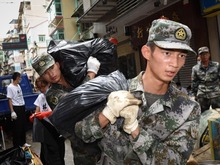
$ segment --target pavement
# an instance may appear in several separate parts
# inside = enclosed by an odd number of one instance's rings
[[[1,136],[2,134],[3,133],[5,144],[5,148],[4,147],[3,143],[2,136],[0,137],[1,151],[3,151],[5,149],[9,149],[9,148],[13,147],[12,140],[12,135],[10,131],[5,132],[7,131],[4,131],[4,129],[2,133],[1,131]],[[31,145],[31,150],[35,152],[39,157],[40,154],[40,143],[34,142],[32,140],[32,128],[30,128],[26,133],[26,142]],[[73,160],[72,150],[71,147],[70,142],[71,141],[67,140],[65,142],[65,165],[74,165]]]

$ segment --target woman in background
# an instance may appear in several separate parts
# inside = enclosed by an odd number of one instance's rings
[[[52,111],[46,100],[45,94],[49,88],[50,87],[50,83],[47,82],[39,77],[38,77],[35,82],[35,85],[36,89],[40,91],[40,93],[34,103],[35,106],[36,104],[36,109],[34,114],[30,117],[30,120],[33,121],[33,141],[36,142],[41,142],[41,148],[40,157],[43,164],[46,164],[44,157],[45,152],[44,151],[44,139],[42,125],[41,120],[40,122],[41,117],[43,118],[46,114],[46,116],[51,114]]]

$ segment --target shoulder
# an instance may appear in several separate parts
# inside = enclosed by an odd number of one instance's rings
[[[219,66],[219,62],[213,61],[211,61],[211,65],[215,66]]]
[[[38,98],[41,99],[45,98],[45,95],[43,93],[39,93]]]
[[[15,86],[11,83],[10,83],[7,88],[11,88]]]
[[[201,64],[200,63],[195,65],[192,67],[192,69],[193,71],[198,70],[199,70]]]
[[[174,87],[173,85],[171,88],[170,86],[171,95],[170,93],[170,97],[176,102],[174,104],[179,106],[183,109],[189,109],[198,108],[200,107],[198,102],[197,102],[190,97],[188,95]]]

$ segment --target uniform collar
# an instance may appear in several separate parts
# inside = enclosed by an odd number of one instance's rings
[[[170,83],[170,84],[167,91],[164,96],[160,99],[159,99],[154,103],[151,106],[149,110],[151,114],[154,114],[163,111],[165,106],[171,108],[172,104],[172,100],[174,94],[175,96],[177,92],[177,90],[173,85],[173,83]],[[143,85],[142,76],[144,73],[145,72],[141,72],[138,76],[130,80],[129,87],[130,92],[135,94],[136,93],[140,93],[138,94],[142,96],[142,99],[145,99],[143,93],[144,93],[144,89]]]

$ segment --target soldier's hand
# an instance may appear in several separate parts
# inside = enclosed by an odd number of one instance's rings
[[[113,124],[115,123],[117,117],[119,117],[119,115],[120,111],[124,109],[126,107],[130,105],[137,105],[141,104],[141,101],[137,99],[128,91],[119,90],[121,91],[116,91],[111,93],[108,97],[108,100],[107,105],[102,112],[105,117]]]
[[[100,67],[100,62],[94,57],[90,56],[87,62],[87,66],[88,70],[86,71],[90,72],[89,71],[94,73],[97,74]]]
[[[139,107],[138,105],[131,105],[126,107],[121,111],[120,112],[120,116],[123,117],[124,117],[125,121],[124,119],[124,123],[123,128],[126,133],[131,134],[131,132],[133,132],[138,126],[138,121],[137,119]]]

